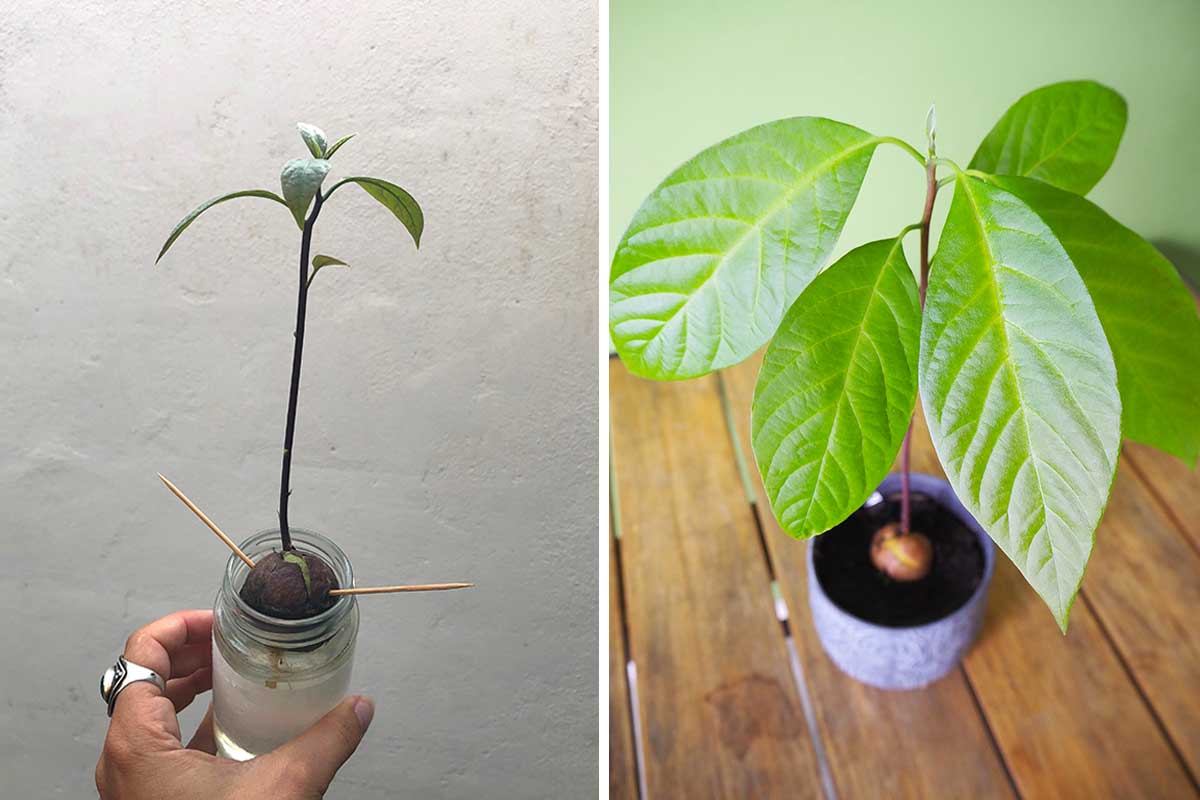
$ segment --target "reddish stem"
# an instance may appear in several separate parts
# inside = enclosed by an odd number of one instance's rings
[[[937,191],[936,165],[932,156],[927,161],[927,192],[923,214],[920,224],[920,274],[919,291],[920,305],[923,312],[928,281],[929,261],[929,242],[931,218]],[[911,419],[902,445],[901,468],[901,509],[900,530],[902,536],[910,533],[910,480],[911,442],[913,423]]]

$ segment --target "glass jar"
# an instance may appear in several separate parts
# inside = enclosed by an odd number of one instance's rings
[[[219,756],[243,761],[272,750],[310,727],[348,694],[359,617],[355,596],[341,595],[330,609],[310,618],[291,620],[264,615],[249,606],[238,594],[250,569],[235,555],[231,555],[214,606],[213,643],[213,728]],[[297,528],[290,528],[295,548],[322,557],[333,570],[341,587],[353,586],[352,566],[342,550],[323,535]],[[278,529],[258,532],[241,543],[241,548],[253,562],[281,547]]]

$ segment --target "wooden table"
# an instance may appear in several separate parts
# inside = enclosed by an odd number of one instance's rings
[[[612,798],[637,798],[639,762],[649,798],[985,798],[1184,798],[1200,796],[1200,475],[1157,451],[1126,442],[1114,490],[1067,637],[1063,637],[1043,604],[1003,554],[999,553],[985,629],[959,669],[930,687],[916,692],[886,692],[862,686],[841,673],[821,650],[807,608],[804,546],[780,531],[765,501],[748,443],[750,400],[759,362],[758,357],[718,375],[681,383],[657,383],[633,377],[616,358],[610,362],[613,495],[610,601],[610,777]],[[942,475],[919,412],[913,452],[915,470]],[[636,678],[636,702],[631,702],[629,674]]]

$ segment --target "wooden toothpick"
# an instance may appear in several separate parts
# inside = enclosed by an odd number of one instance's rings
[[[249,568],[254,569],[254,562],[189,499],[161,473],[156,473],[169,490],[174,494],[241,559]]]
[[[347,595],[360,595],[405,592],[439,591],[473,587],[473,583],[444,583],[440,584],[430,584],[364,587],[331,590],[329,594],[334,596]],[[239,557],[249,568],[254,569],[254,562],[188,498],[170,481],[160,473],[156,474],[173,494],[177,497]]]
[[[334,596],[345,595],[354,595],[377,594],[401,592],[437,591],[474,587],[473,583],[445,583],[439,584],[404,585],[372,587],[360,587],[330,590],[329,594]]]

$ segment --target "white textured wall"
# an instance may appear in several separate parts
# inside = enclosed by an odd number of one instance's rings
[[[0,684],[0,772],[4,797],[87,797],[106,722],[95,684],[131,629],[173,609],[210,605],[227,553],[156,480],[161,469],[237,537],[274,524],[290,356],[299,233],[284,207],[254,199],[223,205],[201,217],[156,270],[153,257],[178,217],[205,198],[238,188],[277,188],[280,164],[304,153],[294,122],[361,134],[335,156],[335,175],[376,174],[406,186],[424,206],[428,228],[419,254],[401,225],[356,187],[341,188],[320,217],[314,251],[335,254],[355,266],[322,272],[312,290],[294,469],[293,522],[330,533],[350,552],[362,583],[473,579],[480,587],[464,592],[365,599],[355,682],[379,703],[374,725],[331,797],[588,797],[596,785],[597,233],[597,0],[423,0],[408,2],[171,2],[67,3],[18,0],[0,18],[0,633],[6,669]]]

